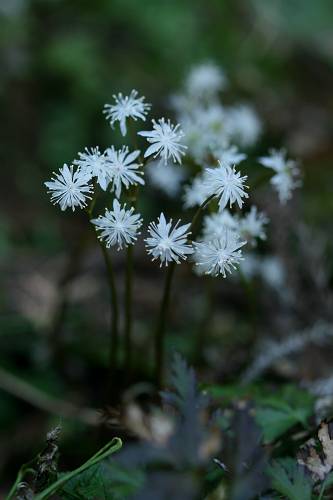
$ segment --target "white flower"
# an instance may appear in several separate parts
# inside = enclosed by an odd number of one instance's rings
[[[185,186],[183,198],[184,202],[184,208],[191,208],[195,206],[200,206],[208,197],[207,193],[207,189],[202,175],[198,175],[193,179],[192,184]]]
[[[158,161],[153,161],[148,164],[146,172],[153,186],[161,190],[167,195],[171,197],[175,197],[178,193],[180,189],[181,184],[185,177],[185,174],[183,170],[172,164],[165,165]]]
[[[229,140],[226,134],[226,124],[224,108],[215,102],[207,107],[202,106],[194,108],[191,112],[180,115],[180,119],[185,133],[185,142],[189,149],[189,154],[196,160],[200,162],[217,149],[223,147],[227,147]]]
[[[195,250],[194,259],[200,273],[205,274],[210,274],[217,277],[220,273],[224,277],[226,277],[226,272],[232,273],[232,269],[236,269],[236,265],[239,264],[242,259],[242,253],[240,248],[247,243],[240,241],[239,236],[235,231],[225,227],[221,237],[208,242],[195,242],[193,243]]]
[[[138,157],[140,153],[139,149],[129,154],[129,150],[127,146],[123,146],[121,150],[116,150],[113,146],[105,151],[106,161],[108,169],[109,178],[112,184],[111,191],[115,192],[115,196],[119,199],[123,185],[127,190],[130,185],[145,184],[144,180],[142,178],[143,173],[138,169],[143,165],[139,163],[133,163]]]
[[[133,245],[137,239],[138,231],[142,224],[142,219],[140,214],[134,214],[134,209],[133,207],[126,211],[126,204],[122,207],[117,199],[113,199],[113,211],[105,210],[105,216],[100,216],[96,219],[92,219],[91,222],[96,226],[96,230],[101,232],[98,237],[100,240],[105,242],[107,248],[118,245],[118,250],[123,249],[123,246]]]
[[[80,167],[80,171],[93,177],[97,177],[97,181],[101,188],[105,191],[109,182],[108,175],[108,170],[104,155],[100,152],[98,147],[87,149],[86,147],[84,152],[78,152],[79,160],[74,160],[72,163]]]
[[[246,159],[247,155],[239,152],[237,147],[235,145],[224,148],[220,145],[215,148],[213,152],[215,157],[221,161],[221,163],[226,164],[233,165],[237,165],[242,161]]]
[[[160,267],[164,264],[167,266],[169,262],[173,261],[179,264],[181,259],[186,260],[188,254],[192,254],[193,250],[191,245],[186,243],[190,233],[188,230],[191,224],[187,224],[179,226],[180,219],[172,229],[172,219],[167,222],[163,213],[161,213],[157,223],[153,222],[149,225],[148,230],[150,235],[151,236],[145,239],[148,254],[152,255],[153,259],[152,260],[160,259],[161,262]]]
[[[196,97],[213,96],[226,87],[227,80],[222,70],[214,64],[210,62],[206,62],[193,67],[190,71],[185,83],[185,87],[189,94]]]
[[[180,143],[180,141],[184,135],[179,124],[175,125],[171,124],[170,120],[166,121],[163,117],[157,121],[152,120],[153,126],[153,131],[142,131],[137,134],[147,138],[147,141],[151,144],[146,151],[144,156],[147,157],[154,154],[154,158],[160,155],[166,164],[168,159],[172,157],[173,162],[181,164],[181,156],[185,154],[186,146]]]
[[[276,173],[280,173],[284,171],[290,167],[291,169],[295,164],[295,162],[291,160],[286,161],[286,152],[284,149],[278,150],[272,149],[269,151],[269,155],[262,157],[258,158],[259,163],[265,167],[273,169]]]
[[[300,171],[295,161],[291,159],[287,160],[285,150],[278,151],[273,149],[268,156],[262,157],[258,159],[259,163],[266,167],[271,169],[276,172],[273,176],[270,181],[273,186],[278,193],[279,199],[282,204],[286,203],[292,196],[292,191],[301,185],[301,180],[298,178]]]
[[[93,189],[89,182],[91,178],[90,174],[82,172],[78,168],[75,172],[73,166],[68,167],[66,163],[64,165],[59,171],[59,173],[54,172],[52,173],[56,176],[49,181],[44,183],[49,189],[49,193],[51,193],[51,200],[54,204],[59,203],[61,210],[64,210],[69,207],[74,211],[77,206],[81,208],[85,207],[87,204],[87,199],[92,199],[89,195],[93,190]]]
[[[126,121],[127,118],[132,118],[136,121],[138,119],[145,121],[148,111],[151,107],[151,105],[144,102],[145,97],[137,97],[138,93],[136,90],[132,90],[129,96],[123,96],[122,92],[112,96],[114,97],[115,104],[105,104],[103,112],[106,116],[106,119],[110,120],[110,125],[113,126],[116,121],[120,121],[120,129],[123,136],[125,136],[127,132]]]
[[[259,118],[253,108],[244,104],[229,108],[227,115],[227,127],[230,138],[241,146],[247,147],[255,144],[262,130],[262,126]]]
[[[257,207],[252,206],[250,211],[240,220],[239,225],[239,229],[241,236],[245,238],[247,241],[251,241],[254,245],[256,238],[263,240],[266,240],[265,226],[269,221],[268,217],[262,212],[258,212]]]
[[[244,203],[242,198],[248,198],[248,194],[244,190],[247,186],[243,185],[248,176],[241,177],[240,172],[236,172],[235,167],[232,167],[226,164],[222,164],[219,160],[219,167],[213,168],[207,168],[205,171],[205,184],[208,196],[215,195],[219,198],[219,207],[221,211],[229,204],[230,208],[236,201],[240,209]]]
[[[203,235],[204,241],[209,241],[220,238],[224,235],[225,229],[226,227],[232,230],[236,231],[239,226],[239,220],[235,217],[226,209],[221,212],[210,214],[205,216],[203,220]]]

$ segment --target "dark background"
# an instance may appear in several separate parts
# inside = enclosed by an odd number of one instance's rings
[[[253,155],[265,153],[269,146],[286,146],[292,156],[301,159],[305,185],[286,209],[281,209],[270,193],[262,192],[260,200],[271,205],[270,251],[284,257],[288,271],[287,288],[293,292],[294,302],[277,301],[257,288],[257,335],[284,335],[293,328],[305,328],[318,319],[331,320],[333,180],[332,158],[333,100],[333,3],[329,0],[187,0],[97,0],[75,1],[47,0],[0,0],[0,150],[2,181],[0,187],[0,366],[53,396],[96,408],[103,403],[105,369],[107,361],[108,298],[103,263],[91,237],[85,237],[87,223],[83,214],[62,213],[51,204],[42,183],[65,162],[70,163],[85,146],[121,144],[121,137],[107,125],[101,110],[115,92],[136,89],[153,104],[152,116],[170,115],[168,96],[179,88],[188,70],[195,63],[210,59],[224,68],[231,82],[226,101],[246,100],[255,106],[264,123],[264,136]],[[216,283],[215,310],[211,314],[212,341],[207,345],[203,370],[211,380],[236,377],[248,360],[249,350],[255,343],[247,300],[235,284]],[[27,461],[43,440],[43,434],[57,419],[4,391],[0,373],[0,467],[9,483],[20,463]],[[133,383],[149,378],[150,361],[146,355],[150,348],[149,329],[160,295],[161,275],[139,246],[137,253],[137,279],[135,284],[137,363]],[[185,270],[180,270],[176,302],[171,313],[170,346],[191,357],[196,320],[205,317],[201,282],[194,279],[190,294]],[[63,449],[69,466],[96,449],[99,434],[70,419],[64,423]],[[317,364],[306,358],[301,360],[294,378],[328,375],[330,350],[314,354]],[[146,218],[153,217],[162,209],[174,209],[172,202],[148,190],[140,206]],[[122,256],[117,254],[117,276],[121,287],[123,269]]]

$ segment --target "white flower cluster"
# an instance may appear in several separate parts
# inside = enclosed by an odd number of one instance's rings
[[[144,239],[148,255],[166,266],[172,262],[178,264],[191,256],[198,274],[220,275],[224,277],[235,269],[243,260],[242,249],[246,242],[255,247],[258,240],[265,240],[268,218],[254,206],[247,208],[245,214],[241,212],[248,197],[247,175],[242,175],[238,167],[248,156],[238,148],[253,146],[258,139],[261,129],[260,121],[251,107],[244,105],[222,106],[218,95],[226,88],[227,80],[223,72],[212,63],[205,63],[192,69],[184,84],[183,94],[176,96],[173,101],[178,113],[179,123],[173,124],[168,118],[152,119],[152,130],[138,131],[138,135],[149,143],[143,154],[136,148],[133,152],[126,145],[117,150],[113,145],[102,151],[98,147],[86,148],[70,166],[64,165],[47,184],[53,203],[59,203],[61,209],[85,208],[99,188],[106,194],[112,193],[112,210],[105,209],[105,214],[91,220],[95,227],[99,238],[108,248],[115,246],[119,250],[136,242],[144,220],[134,207],[126,205],[139,186],[145,186],[145,170],[152,185],[171,197],[179,197],[184,179],[190,177],[190,183],[183,188],[184,208],[200,207],[199,211],[209,203],[209,214],[204,217],[201,235],[197,241],[192,241],[191,224],[187,223],[182,225],[180,219],[175,225],[162,212],[156,222],[151,222],[147,227],[148,236]],[[114,96],[114,103],[105,105],[104,112],[112,127],[118,122],[122,136],[127,134],[128,120],[145,120],[151,107],[134,89],[127,97],[120,93]],[[258,162],[276,172],[270,181],[278,191],[281,202],[286,202],[299,182],[296,178],[299,172],[294,161],[286,159],[285,152],[272,151],[269,156],[260,158]],[[95,202],[95,197],[88,211],[90,215]]]
[[[186,138],[186,143],[188,147],[188,153],[198,164],[206,160],[211,155],[216,159],[224,159],[223,156],[231,146],[236,154],[236,146],[251,147],[258,141],[262,128],[261,121],[254,110],[250,105],[243,103],[235,105],[225,105],[221,103],[220,94],[227,86],[227,79],[223,71],[211,62],[206,62],[195,67],[191,70],[184,84],[182,93],[172,97],[171,101],[178,115],[178,121],[182,123]],[[237,160],[226,157],[226,161],[237,164]]]

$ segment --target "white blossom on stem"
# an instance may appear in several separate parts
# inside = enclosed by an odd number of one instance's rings
[[[108,169],[108,173],[111,184],[111,191],[115,193],[116,198],[120,197],[123,185],[127,190],[130,185],[145,184],[144,180],[142,179],[143,173],[139,170],[142,165],[141,163],[136,163],[135,161],[140,154],[139,149],[130,153],[128,147],[124,145],[120,150],[116,150],[113,146],[105,150],[106,162]]]
[[[181,156],[185,154],[186,146],[180,142],[184,135],[179,124],[174,125],[168,120],[162,118],[157,121],[152,120],[153,126],[153,130],[149,131],[141,131],[137,134],[147,138],[147,141],[151,144],[145,152],[144,157],[147,157],[151,155],[155,158],[159,156],[163,159],[165,164],[170,158],[174,161],[172,162],[181,164],[182,161]]]
[[[104,154],[100,152],[98,146],[90,149],[86,147],[84,152],[78,152],[79,159],[73,161],[73,165],[74,164],[80,167],[81,172],[97,178],[97,182],[104,191],[106,190],[109,182],[108,169]]]
[[[62,168],[59,169],[59,173],[53,172],[54,176],[50,181],[44,183],[47,187],[51,196],[51,200],[54,204],[58,203],[63,211],[70,207],[74,212],[76,207],[82,208],[87,205],[87,200],[91,198],[90,194],[93,190],[92,186],[89,182],[91,178],[91,175],[83,172],[79,169],[75,170],[73,166],[68,167],[65,163]]]
[[[110,125],[113,127],[115,122],[119,120],[122,135],[125,136],[127,132],[126,122],[127,118],[131,118],[135,120],[140,119],[145,121],[148,111],[151,107],[151,105],[144,102],[145,97],[137,97],[139,93],[135,90],[132,90],[129,96],[123,96],[122,92],[112,96],[114,97],[115,104],[105,104],[103,112],[108,120],[110,121]]]
[[[188,237],[191,233],[188,231],[190,224],[180,225],[180,219],[172,229],[172,219],[167,222],[163,213],[161,213],[157,222],[153,222],[149,225],[148,230],[150,236],[145,239],[148,254],[152,256],[152,260],[160,259],[160,266],[164,265],[167,266],[169,262],[175,261],[178,265],[181,260],[186,260],[187,256],[188,255],[193,253],[193,249],[191,244],[188,244]]]
[[[214,276],[222,275],[225,279],[227,273],[231,273],[242,260],[242,252],[240,248],[247,243],[240,240],[239,235],[233,230],[225,227],[221,236],[211,241],[205,242],[194,242],[193,245],[195,250],[194,255],[194,260],[200,274],[206,274]]]
[[[126,208],[126,204],[122,207],[117,199],[114,199],[113,204],[113,210],[105,210],[105,215],[91,220],[91,223],[96,226],[96,230],[100,232],[98,238],[105,243],[107,248],[113,246],[117,246],[120,251],[124,246],[133,245],[137,239],[138,234],[141,234],[138,231],[142,224],[142,219],[140,214],[135,214],[133,207],[128,210]]]
[[[241,176],[240,172],[236,172],[235,166],[232,167],[219,161],[219,167],[213,168],[207,168],[205,171],[205,184],[208,196],[214,195],[219,198],[219,207],[221,211],[229,204],[230,208],[236,201],[240,209],[242,208],[243,202],[243,198],[248,198],[248,194],[243,189],[249,187],[244,184],[248,176]]]

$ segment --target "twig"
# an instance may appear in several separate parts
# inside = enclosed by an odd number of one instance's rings
[[[0,368],[0,388],[35,407],[48,413],[54,414],[66,418],[75,418],[87,425],[96,426],[99,424],[100,420],[97,410],[91,408],[79,407],[76,406],[70,402],[54,398],[37,388],[15,376],[3,368]]]

